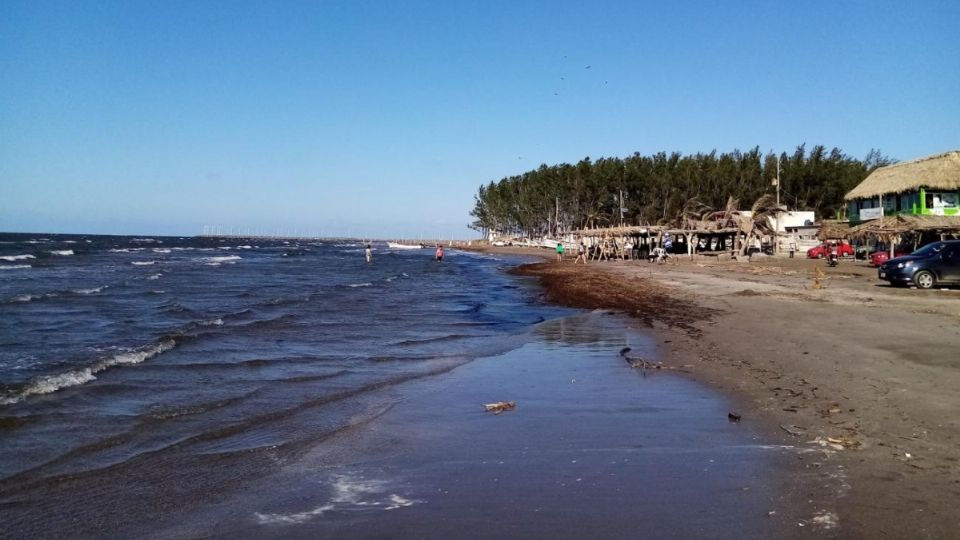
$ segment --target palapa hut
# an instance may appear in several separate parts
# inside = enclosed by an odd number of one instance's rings
[[[894,215],[927,216],[960,216],[960,149],[879,168],[845,196],[850,221],[856,222]]]
[[[825,220],[827,219],[821,221],[819,230],[817,236],[822,241],[840,240],[847,239],[850,231],[850,226],[848,222],[833,220]]]
[[[928,216],[892,215],[865,222],[848,230],[847,234],[849,238],[863,242],[873,239],[882,242],[890,247],[891,255],[894,251],[894,246],[901,245],[906,245],[915,250],[925,242],[945,239],[949,237],[955,238],[960,237],[960,216]]]

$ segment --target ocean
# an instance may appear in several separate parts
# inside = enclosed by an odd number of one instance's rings
[[[269,516],[295,515],[302,502],[289,493],[313,493],[319,483],[338,484],[345,476],[314,478],[321,465],[278,488],[275,481],[335,446],[345,435],[366,431],[410,396],[403,389],[444,376],[480,358],[519,358],[508,362],[542,362],[546,354],[575,366],[601,358],[613,379],[624,369],[615,351],[643,341],[622,326],[582,319],[582,312],[543,304],[536,283],[503,272],[521,260],[448,249],[444,262],[433,261],[433,250],[396,250],[374,241],[372,263],[364,262],[364,243],[353,240],[289,240],[254,238],[161,237],[1,234],[0,247],[0,523],[10,535],[97,536],[106,533],[150,537],[148,523],[194,523],[183,536],[206,535],[230,522],[231,536],[263,536],[268,531],[247,528],[285,526]],[[675,400],[679,417],[690,420],[692,446],[704,446],[702,405],[710,408],[709,418],[722,418],[723,401],[701,388],[676,377],[667,394],[647,394],[652,404],[612,415],[617,419],[647,418],[666,401]],[[754,436],[731,432],[724,424],[707,447],[752,444]],[[360,511],[376,510],[376,504],[361,499],[348,513],[352,524]],[[677,428],[658,423],[646,444]],[[415,407],[403,409],[412,416],[400,431],[408,431],[419,416]],[[361,458],[349,444],[338,462]],[[761,511],[741,498],[730,503],[756,513]],[[688,486],[696,490],[702,473],[695,468]],[[475,417],[479,405],[471,400],[464,414]],[[616,391],[633,395],[636,381]],[[612,423],[610,414],[599,414],[600,426]],[[191,513],[206,513],[210,529]],[[455,410],[448,394],[440,409]],[[505,389],[523,378],[507,376]],[[398,500],[424,500],[422,492]],[[765,467],[765,458],[747,467]],[[224,503],[231,495],[244,503]]]

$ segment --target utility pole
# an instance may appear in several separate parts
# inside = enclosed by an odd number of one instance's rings
[[[775,216],[774,247],[774,253],[779,254],[779,232],[780,218],[779,220],[780,212],[779,213],[780,205],[780,176],[781,166],[780,167],[781,157],[778,153],[777,160],[777,174],[774,183],[776,187],[776,204],[777,210]]]
[[[623,193],[622,188],[619,192],[619,196],[618,203],[619,208],[618,208],[620,216],[620,226],[623,226],[624,209],[625,209],[623,201]]]

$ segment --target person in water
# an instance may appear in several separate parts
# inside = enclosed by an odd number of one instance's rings
[[[370,244],[366,244],[365,254],[365,258],[367,263],[370,263],[372,260],[372,249]]]
[[[438,262],[442,262],[444,255],[443,249],[442,245],[437,245],[436,254],[435,252],[436,261]]]
[[[562,262],[563,259],[564,249],[562,242],[558,242],[557,245],[556,249],[557,259],[557,263]]]

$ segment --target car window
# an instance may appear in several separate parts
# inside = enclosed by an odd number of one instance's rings
[[[913,253],[913,255],[922,256],[924,257],[933,255],[938,253],[947,245],[942,242],[934,242],[923,247]]]

